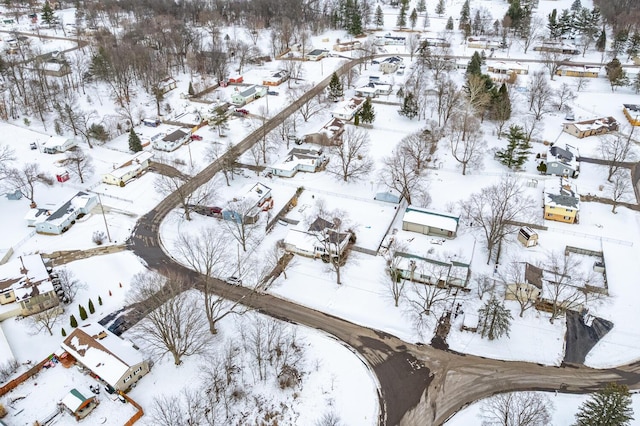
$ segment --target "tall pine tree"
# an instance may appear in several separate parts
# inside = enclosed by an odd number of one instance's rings
[[[499,338],[503,335],[509,336],[510,325],[513,318],[510,310],[506,309],[504,303],[499,301],[494,295],[478,310],[479,320],[479,324],[478,328],[483,338],[487,337],[490,341]]]
[[[332,75],[329,85],[329,91],[328,96],[330,100],[335,102],[342,98],[343,94],[343,86],[339,78],[335,72]]]
[[[139,152],[143,149],[141,141],[137,134],[136,134],[134,129],[132,128],[130,131],[128,142],[129,144],[129,149],[134,152]]]
[[[404,97],[403,105],[399,111],[399,114],[408,118],[411,120],[417,116],[418,112],[418,105],[414,95],[410,92],[407,92]]]
[[[460,12],[459,23],[459,29],[463,29],[465,26],[470,24],[470,9],[469,0],[465,0],[462,7]]]
[[[614,383],[610,383],[602,390],[594,394],[586,401],[581,405],[576,415],[576,421],[575,426],[623,426],[630,425],[632,420],[634,419],[631,405],[632,401],[627,386]]]
[[[445,28],[447,30],[452,31],[454,27],[454,25],[453,18],[450,16],[447,21]]]
[[[496,154],[497,159],[504,165],[511,169],[520,167],[527,159],[531,151],[531,144],[526,140],[526,136],[521,126],[515,125],[510,125],[507,137],[507,146],[504,150],[499,150]]]
[[[365,124],[372,124],[375,119],[375,112],[372,105],[371,98],[367,97],[364,102],[359,114],[361,122]]]
[[[381,7],[378,3],[374,16],[374,25],[378,28],[382,28],[384,25],[384,15]]]
[[[411,13],[409,17],[410,26],[412,30],[416,28],[415,27],[417,23],[418,13],[417,15],[417,10],[414,8]]]
[[[446,11],[445,4],[445,0],[439,0],[436,6],[435,12],[437,15],[442,16],[445,12]]]
[[[48,0],[44,3],[42,10],[42,14],[41,15],[42,21],[50,27],[52,26],[55,21],[55,15],[52,7]]]

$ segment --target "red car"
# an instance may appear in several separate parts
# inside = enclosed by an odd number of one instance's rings
[[[191,138],[191,140],[199,141],[203,140],[203,137],[199,135],[195,134],[192,134],[190,138]]]
[[[246,115],[250,114],[249,113],[249,111],[245,109],[236,109],[235,112],[239,114]]]

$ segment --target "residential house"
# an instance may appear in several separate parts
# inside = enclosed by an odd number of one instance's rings
[[[325,146],[338,145],[342,143],[342,135],[344,132],[345,121],[337,118],[332,118],[329,122],[324,125],[318,132],[310,134],[304,135],[304,141],[308,143],[312,143]]]
[[[390,74],[395,73],[398,69],[403,63],[403,59],[398,56],[393,56],[387,58],[380,62],[379,67],[380,71],[384,74]]]
[[[41,63],[41,67],[44,75],[54,77],[62,77],[71,73],[71,69],[69,65],[66,61],[62,60],[52,60]]]
[[[579,210],[580,198],[576,186],[572,184],[569,180],[562,177],[545,180],[544,197],[544,219],[568,223],[577,223]]]
[[[428,235],[440,236],[450,238],[455,238],[458,228],[459,216],[448,213],[440,212],[432,210],[408,206],[405,211],[402,222],[402,229],[407,231],[416,232]]]
[[[406,280],[423,283],[429,285],[433,285],[444,288],[449,287],[455,287],[466,288],[471,275],[470,264],[466,262],[452,259],[439,259],[435,257],[423,256],[408,253],[396,252],[393,263],[400,277]]]
[[[0,266],[0,321],[15,316],[28,316],[59,306],[59,300],[53,283],[42,257],[38,254],[20,256]]]
[[[313,50],[304,55],[306,56],[303,58],[308,61],[318,61],[322,59],[328,55],[328,51],[323,49],[313,49]]]
[[[158,88],[162,94],[164,94],[176,88],[177,87],[177,83],[175,79],[171,77],[167,77],[162,80],[158,83]]]
[[[70,199],[53,210],[36,208],[30,209],[25,218],[27,221],[27,225],[35,227],[36,232],[41,234],[58,235],[67,231],[75,222],[80,217],[90,213],[93,208],[98,205],[98,199],[97,195],[80,191]]]
[[[640,105],[636,104],[623,104],[623,112],[629,122],[633,126],[640,126]]]
[[[487,71],[492,73],[499,74],[509,74],[528,75],[528,66],[521,64],[518,62],[512,62],[496,61],[487,64]]]
[[[286,81],[289,77],[289,72],[285,70],[279,70],[270,74],[270,76],[263,79],[263,85],[268,86],[277,86],[281,84]]]
[[[57,136],[51,136],[43,145],[42,150],[44,153],[51,154],[62,153],[76,146],[77,146],[77,140],[70,138],[61,137]]]
[[[572,146],[567,144],[564,149],[555,145],[551,145],[546,155],[546,175],[564,176],[565,177],[577,178],[580,172],[579,153],[578,149]]]
[[[555,75],[560,76],[579,77],[584,78],[598,78],[600,69],[600,67],[596,66],[580,66],[560,65],[556,71]]]
[[[375,36],[374,40],[374,44],[378,46],[391,45],[405,45],[406,41],[406,37],[402,36],[394,36],[388,33],[383,36]]]
[[[74,416],[77,421],[84,419],[99,403],[96,397],[92,393],[84,392],[90,397],[85,397],[81,392],[74,388],[60,401],[60,404],[67,409],[70,414]]]
[[[360,41],[354,40],[351,41],[341,42],[336,43],[333,47],[333,50],[336,51],[340,52],[347,51],[356,50],[361,48],[361,44]]]
[[[257,85],[253,85],[248,87],[241,91],[236,89],[231,97],[231,101],[233,105],[238,106],[243,106],[251,102],[256,99],[263,97],[267,94],[267,87]]]
[[[191,135],[190,133],[181,129],[176,130],[163,136],[161,139],[159,138],[152,140],[152,147],[157,150],[169,152],[174,151],[188,141]]]
[[[572,122],[564,123],[563,127],[563,131],[572,135],[578,138],[582,138],[617,131],[619,127],[616,119],[612,117],[603,117],[595,119],[578,122]]]
[[[351,99],[338,103],[332,112],[332,117],[347,121],[349,121],[354,118],[355,114],[359,112],[363,105],[365,99],[359,98],[351,98]]]
[[[518,276],[522,276],[522,282],[507,283],[505,291],[505,299],[508,300],[527,301],[534,302],[540,298],[543,288],[543,270],[540,268],[526,262],[520,262],[513,267],[522,268],[522,274],[515,274]]]
[[[469,37],[467,40],[467,47],[474,49],[498,49],[507,46],[504,46],[502,41],[483,37]]]
[[[322,150],[294,148],[281,160],[268,168],[269,172],[276,176],[288,177],[292,177],[299,171],[314,173],[327,161],[327,157],[323,154]]]
[[[355,96],[366,98],[367,97],[373,98],[377,97],[381,95],[387,95],[391,94],[392,90],[392,85],[388,84],[378,83],[374,82],[370,82],[367,86],[360,87],[355,90]]]
[[[236,76],[229,77],[228,82],[230,84],[239,84],[243,83],[243,76],[239,75],[234,75]]]
[[[533,50],[535,51],[546,52],[567,54],[576,55],[580,53],[580,52],[574,45],[561,42],[549,41],[543,41],[540,45],[534,46]]]
[[[119,165],[115,166],[113,170],[103,175],[102,182],[108,184],[115,185],[123,187],[130,180],[141,175],[144,171],[148,169],[153,153],[149,151],[140,151],[132,156],[131,158]]]
[[[352,235],[349,231],[342,232],[337,230],[334,223],[317,216],[315,221],[309,225],[308,229],[290,229],[285,237],[284,242],[285,250],[288,252],[314,258],[330,256],[342,255],[347,248]]]
[[[260,210],[266,211],[273,207],[273,200],[271,194],[271,188],[259,182],[246,185],[243,189],[239,191],[239,196],[234,197],[227,207],[222,212],[223,219],[233,221],[247,223],[253,223],[257,222]],[[238,206],[242,211],[235,210]],[[236,207],[234,203],[240,203]]]
[[[149,363],[134,344],[112,333],[97,323],[89,323],[73,330],[61,344],[62,348],[80,364],[92,372],[92,374],[115,390],[125,392],[141,378],[149,372]]]
[[[443,38],[426,37],[423,41],[419,49],[417,50],[420,52],[424,50],[425,48],[430,47],[442,47],[446,48],[451,46],[451,43],[447,40]]]

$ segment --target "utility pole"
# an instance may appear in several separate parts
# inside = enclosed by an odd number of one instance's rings
[[[102,214],[105,226],[108,239],[111,244],[112,241],[109,230],[108,225],[105,214],[102,202],[101,201],[100,193],[95,192],[98,196],[98,198],[100,205]]]

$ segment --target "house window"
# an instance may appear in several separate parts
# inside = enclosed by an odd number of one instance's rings
[[[568,216],[564,216],[564,220],[569,220],[572,219]]]
[[[132,376],[130,375],[126,377],[123,382],[126,383],[130,380],[131,380]]]
[[[135,370],[133,374],[136,375],[141,372],[142,368],[141,366],[139,367]]]
[[[9,299],[11,296],[11,294],[9,293],[5,293],[4,297],[7,299]]]
[[[28,299],[24,301],[25,304],[29,304],[30,303],[30,299]]]

